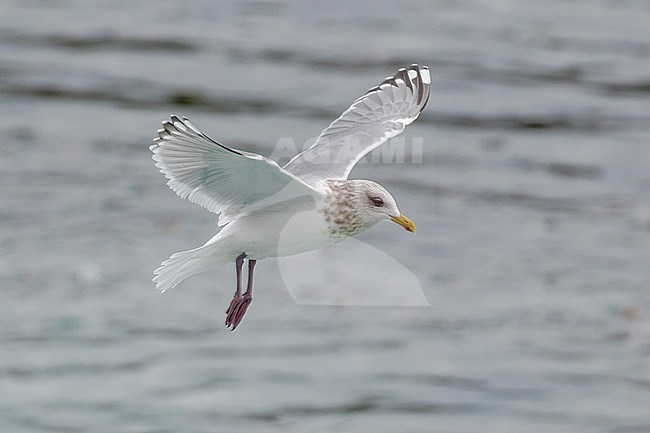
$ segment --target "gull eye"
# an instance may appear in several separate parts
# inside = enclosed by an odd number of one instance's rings
[[[369,198],[375,206],[380,207],[384,206],[384,200],[379,197],[369,197]]]

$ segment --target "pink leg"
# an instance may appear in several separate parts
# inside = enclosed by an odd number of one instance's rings
[[[237,274],[237,289],[233,298],[226,312],[227,315],[225,323],[227,327],[234,331],[243,318],[252,300],[253,282],[253,276],[254,268],[256,264],[256,260],[249,260],[249,267],[248,274],[247,289],[245,293],[241,294],[241,270],[245,254],[241,254],[236,260]]]
[[[244,261],[246,254],[242,252],[236,259],[236,276],[237,284],[235,293],[226,312],[227,316],[225,324],[226,326],[230,326],[231,313],[241,298],[241,288],[242,276],[241,274]]]

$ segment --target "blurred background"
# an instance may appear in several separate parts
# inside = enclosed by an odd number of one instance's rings
[[[250,1],[0,0],[0,286],[0,432],[403,432],[650,432],[650,4],[647,0],[601,1],[416,0],[410,1]],[[232,334],[222,324],[234,286],[233,268],[224,267],[193,278],[164,296],[153,290],[152,271],[173,252],[201,245],[217,231],[214,215],[175,196],[155,167],[147,147],[169,113],[187,116],[206,133],[226,145],[270,155],[282,136],[302,147],[369,88],[411,62],[430,66],[433,80],[429,107],[402,137],[408,143],[423,141],[422,163],[360,164],[351,177],[378,180],[397,197],[401,210],[419,224],[416,237],[391,224],[381,224],[362,235],[361,242],[385,253],[417,276],[431,307],[305,306],[294,303],[273,259],[258,264],[255,301],[240,328]],[[389,266],[360,270],[348,261],[346,271],[392,274]]]

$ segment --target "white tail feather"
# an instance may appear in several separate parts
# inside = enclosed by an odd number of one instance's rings
[[[201,247],[194,249],[175,253],[168,259],[163,262],[159,268],[154,271],[154,277],[152,281],[156,283],[156,287],[161,293],[173,288],[187,278],[193,275],[207,271],[227,261],[224,257],[220,256],[217,252],[218,247],[216,243],[209,243]]]

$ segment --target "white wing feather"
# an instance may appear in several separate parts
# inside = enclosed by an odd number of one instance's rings
[[[218,143],[201,132],[186,118],[181,119],[173,115],[170,121],[163,122],[163,128],[158,131],[158,136],[150,147],[157,167],[167,178],[169,187],[180,196],[209,210],[220,215],[219,225],[223,225],[243,215],[290,200],[302,200],[309,201],[321,193],[282,168],[276,162],[257,154],[229,148]]]
[[[400,69],[395,76],[386,78],[379,86],[371,89],[322,132],[315,144],[295,157],[283,168],[310,184],[317,184],[326,179],[346,179],[354,166],[362,157],[388,140],[404,131],[405,127],[416,119],[428,102],[431,81],[429,68],[413,65],[407,69]]]

